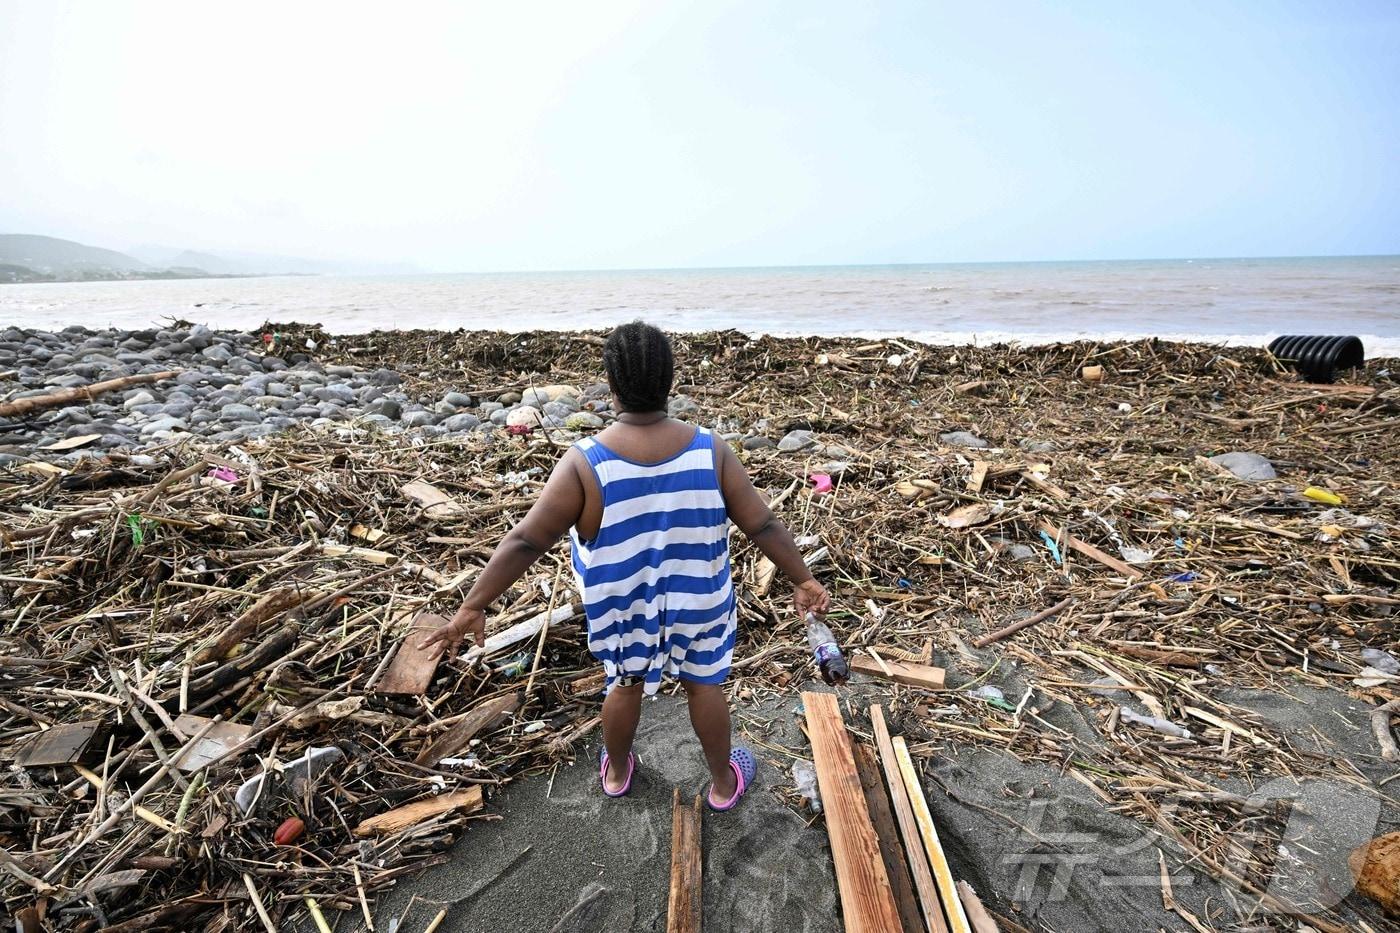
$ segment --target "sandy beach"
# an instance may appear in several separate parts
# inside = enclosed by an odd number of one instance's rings
[[[314,929],[309,898],[337,930],[426,927],[443,910],[440,930],[655,930],[664,928],[672,787],[697,794],[705,772],[679,702],[666,695],[647,707],[640,743],[645,778],[635,800],[606,802],[596,790],[598,675],[583,647],[563,546],[538,563],[493,616],[491,650],[437,661],[418,693],[384,694],[380,680],[418,612],[448,614],[502,533],[523,514],[562,449],[612,420],[596,333],[396,331],[342,336],[292,323],[235,333],[177,324],[135,331],[0,331],[0,673],[8,683],[0,710],[0,842],[8,852],[0,895],[12,914],[46,897],[51,929],[259,929],[259,909],[283,928]],[[1400,827],[1400,794],[1371,714],[1400,695],[1400,459],[1395,451],[1400,359],[1373,359],[1329,385],[1306,384],[1262,350],[1150,341],[1009,347],[936,346],[903,339],[753,338],[731,331],[678,336],[673,416],[710,427],[732,444],[835,598],[831,621],[849,657],[871,664],[840,695],[851,738],[869,742],[868,706],[878,702],[909,746],[952,864],[1005,930],[1393,929],[1375,901],[1354,890],[1346,859],[1357,846]],[[826,827],[794,787],[792,763],[811,756],[799,696],[815,673],[784,587],[750,545],[734,536],[742,632],[729,691],[739,735],[760,757],[760,785],[736,813],[705,815],[704,909],[713,929],[827,931],[841,928]],[[246,811],[234,798],[241,784],[314,748],[335,749],[335,767],[273,779]],[[359,831],[369,820],[455,793],[464,802],[389,832]],[[196,770],[162,766],[217,716],[218,753]],[[878,668],[896,661],[944,669],[942,690],[894,683]],[[59,728],[73,740],[61,760],[34,756],[37,739]],[[1064,602],[1062,611],[978,648],[976,639]],[[284,846],[273,835],[292,817],[305,828]],[[87,386],[132,377],[137,381],[87,397]]]

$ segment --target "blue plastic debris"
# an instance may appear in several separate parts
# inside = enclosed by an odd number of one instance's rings
[[[1054,538],[1047,532],[1041,530],[1040,536],[1051,553],[1057,565],[1063,565],[1063,560],[1059,548]]]
[[[1187,583],[1194,582],[1200,578],[1197,573],[1188,571],[1169,578],[1168,582],[1175,583]]]
[[[897,582],[897,586],[902,589],[912,589],[913,585],[911,581],[905,578],[899,578]]]

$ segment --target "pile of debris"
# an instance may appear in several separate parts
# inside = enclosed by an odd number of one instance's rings
[[[831,620],[857,671],[892,685],[885,706],[915,766],[975,746],[1053,762],[1275,916],[1302,915],[1317,929],[1340,929],[1315,909],[1267,894],[1278,846],[1238,851],[1230,831],[1245,819],[1281,834],[1287,813],[1260,810],[1222,779],[1317,774],[1385,797],[1382,759],[1356,760],[1299,737],[1232,701],[1230,691],[1289,682],[1334,687],[1377,709],[1396,700],[1400,560],[1396,441],[1400,391],[1375,361],[1350,385],[1301,384],[1264,353],[1154,343],[946,349],[896,341],[754,339],[730,333],[677,336],[679,394],[735,446],[836,597]],[[0,892],[23,929],[240,929],[331,909],[369,913],[376,891],[436,860],[472,819],[489,818],[493,790],[564,757],[596,726],[601,678],[585,651],[564,548],[551,553],[497,607],[487,648],[448,658],[419,648],[420,632],[451,613],[502,533],[521,517],[574,431],[559,428],[425,436],[355,421],[309,425],[235,445],[179,437],[143,452],[27,461],[0,473],[0,756],[13,762],[0,781]],[[393,366],[424,399],[452,390],[482,397],[598,380],[598,336],[380,333],[349,338],[278,324],[287,345],[314,346],[326,364]],[[741,635],[731,692],[739,704],[760,692],[793,690],[811,674],[805,646],[770,562],[736,538]],[[1391,740],[1388,713],[1376,717],[1377,753]],[[1006,892],[978,892],[1006,909]]]

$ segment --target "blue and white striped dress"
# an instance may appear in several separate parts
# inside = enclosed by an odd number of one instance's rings
[[[572,533],[573,564],[585,607],[590,652],[603,663],[609,690],[621,678],[641,678],[647,696],[656,693],[663,675],[711,685],[725,680],[731,665],[736,628],[736,603],[730,572],[728,518],[715,467],[713,438],[709,429],[697,428],[694,439],[683,451],[661,462],[645,464],[626,459],[591,437],[577,443],[597,479],[604,503],[599,533],[592,541],[581,541],[576,529]]]

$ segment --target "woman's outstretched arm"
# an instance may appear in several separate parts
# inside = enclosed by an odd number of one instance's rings
[[[584,504],[584,489],[579,474],[577,459],[582,456],[572,449],[559,461],[536,502],[524,518],[505,535],[465,598],[459,610],[451,621],[430,634],[422,643],[422,648],[441,641],[452,652],[469,632],[479,648],[485,643],[485,609],[509,588],[579,520]]]

